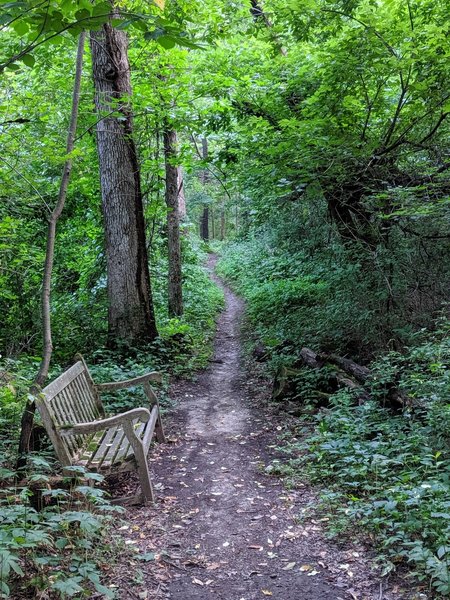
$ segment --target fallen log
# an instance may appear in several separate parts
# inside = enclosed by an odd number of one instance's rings
[[[278,369],[273,382],[272,398],[277,401],[295,399],[297,403],[302,403],[302,396],[298,390],[298,382],[302,375],[304,367],[320,370],[326,365],[328,365],[323,356],[317,354],[309,348],[303,348],[300,352],[298,359],[292,366],[283,365]],[[309,399],[313,398],[318,407],[328,405],[329,396],[338,390],[344,388],[357,390],[359,399],[365,400],[368,396],[361,384],[341,369],[334,365],[324,375],[313,394],[309,394]]]
[[[329,354],[321,353],[317,355],[318,359],[324,363],[331,363],[336,365],[345,372],[352,376],[359,382],[363,384],[367,381],[370,376],[370,369],[364,366],[362,366],[347,358],[341,357],[334,354]]]
[[[272,398],[278,402],[283,402],[285,409],[292,414],[298,415],[299,407],[306,403],[312,403],[318,407],[328,406],[329,396],[336,390],[325,383],[320,389],[311,390],[307,393],[303,393],[299,388],[299,383],[304,375],[304,367],[300,366],[299,368],[282,365],[278,369],[273,382]]]
[[[350,359],[333,354],[315,352],[309,348],[303,347],[299,353],[298,358],[292,366],[281,366],[278,370],[274,380],[272,398],[278,401],[285,400],[290,401],[294,398],[297,403],[302,403],[301,396],[298,390],[298,381],[302,374],[302,370],[306,367],[317,370],[324,370],[324,375],[316,392],[317,396],[317,406],[325,406],[330,395],[340,389],[347,389],[354,390],[357,399],[360,404],[368,400],[370,395],[365,386],[370,380],[371,372],[369,368],[358,364]],[[386,385],[384,405],[396,410],[408,407],[419,407],[418,401],[409,397],[399,389],[395,382]],[[327,371],[323,368],[327,366]]]
[[[306,365],[312,368],[319,369],[323,367],[324,363],[319,357],[316,353],[308,348],[302,348],[299,355],[300,360]]]
[[[361,379],[367,370],[366,380],[371,371],[347,359],[342,358],[335,355],[319,354],[308,348],[304,348],[300,351],[299,358],[303,364],[314,369],[321,369],[326,365],[330,364],[337,365],[339,369],[333,369],[330,373],[330,380],[335,380],[336,391],[341,388],[346,388],[358,391],[360,400],[367,400],[369,396],[367,392],[363,389]]]
[[[370,380],[371,372],[369,368],[358,364],[351,360],[334,354],[320,353],[316,353],[308,348],[303,348],[300,352],[299,356],[303,364],[316,369],[320,369],[327,365],[336,365],[339,369],[335,371],[338,387],[346,387],[350,389],[358,390],[358,398],[360,402],[370,399],[370,395],[363,386]],[[415,399],[411,398],[399,389],[395,382],[392,382],[386,386],[385,406],[390,406],[395,409],[409,407],[419,407],[419,402]],[[351,377],[346,377],[346,374]]]

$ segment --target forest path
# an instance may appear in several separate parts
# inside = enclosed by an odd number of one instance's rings
[[[298,520],[298,516],[313,498],[308,490],[286,491],[278,479],[265,475],[261,467],[274,457],[274,421],[249,393],[240,359],[240,323],[244,304],[212,273],[212,277],[224,291],[226,306],[218,320],[213,359],[207,369],[194,381],[176,384],[173,394],[179,403],[167,427],[172,443],[158,448],[152,459],[152,470],[156,474],[158,501],[156,508],[147,506],[129,511],[130,528],[125,533],[129,543],[135,543],[141,553],[155,553],[155,559],[147,563],[137,563],[145,572],[138,592],[131,591],[129,582],[120,598],[169,598],[173,600],[188,600],[214,598],[221,600],[253,600],[271,597],[275,600],[303,600],[388,599],[401,597],[383,592],[377,579],[372,575],[358,545],[340,549],[324,539],[319,522]],[[217,258],[209,257],[209,267],[212,272]]]

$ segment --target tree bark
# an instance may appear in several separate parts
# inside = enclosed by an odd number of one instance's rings
[[[182,289],[181,251],[180,242],[179,211],[179,169],[176,165],[177,146],[177,137],[175,131],[166,125],[164,132],[164,147],[166,180],[165,197],[167,208],[168,262],[168,307],[169,317],[181,316],[183,312]]]
[[[317,358],[322,361],[334,364],[353,377],[360,383],[364,384],[370,376],[370,369],[364,366],[362,366],[347,358],[341,357],[337,355],[333,354],[322,353],[317,355]]]
[[[209,241],[209,207],[205,204],[202,212],[200,224],[200,234],[201,238],[205,241]],[[202,157],[205,161],[208,156],[208,143],[206,138],[202,138]],[[204,187],[208,180],[208,176],[207,169],[204,169],[202,175],[202,183]]]
[[[200,226],[200,232],[201,238],[205,241],[209,241],[209,207],[205,205],[202,212]]]
[[[223,241],[225,240],[226,230],[226,212],[225,201],[222,202],[220,217],[220,240]]]
[[[178,209],[180,221],[186,219],[187,214],[186,205],[186,201],[185,197],[184,186],[183,171],[181,166],[177,166],[177,174],[178,196]]]
[[[53,349],[51,325],[51,280],[53,265],[57,222],[64,208],[73,162],[70,156],[74,148],[74,142],[76,133],[80,94],[84,47],[86,35],[83,31],[79,37],[76,61],[75,76],[73,88],[71,113],[66,145],[66,153],[69,157],[64,164],[57,201],[48,222],[46,249],[41,299],[42,313],[43,353],[39,369],[30,390],[30,397],[36,397],[47,378]],[[18,457],[17,469],[25,467],[25,456],[30,450],[30,444],[36,407],[35,400],[28,399],[21,420],[21,429],[18,448]]]
[[[153,307],[145,235],[145,228],[139,164],[133,134],[132,111],[130,101],[132,92],[128,56],[128,43],[126,34],[107,23],[98,31],[91,32],[92,67],[95,91],[95,106],[100,118],[97,124],[97,141],[106,245],[108,308],[108,340],[112,347],[121,342],[134,346],[153,341],[158,335]]]

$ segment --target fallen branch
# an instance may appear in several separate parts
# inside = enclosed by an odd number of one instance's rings
[[[337,365],[340,369],[335,369],[330,373],[329,382],[330,387],[345,388],[358,391],[358,397],[360,401],[367,400],[369,396],[367,392],[363,389],[362,384],[367,378],[370,372],[369,370],[359,365],[348,359],[342,358],[335,355],[318,354],[308,348],[303,348],[300,352],[300,361],[307,366],[316,369],[320,369],[328,364]],[[333,378],[336,382],[333,386]]]
[[[335,354],[317,353],[306,347],[301,349],[297,361],[291,366],[280,366],[274,380],[272,397],[278,401],[284,398],[296,394],[297,380],[302,376],[302,369],[306,367],[320,371],[327,366],[327,371],[324,375],[323,382],[320,389],[316,390],[317,396],[322,405],[330,395],[340,389],[349,389],[354,391],[360,404],[371,398],[365,386],[370,380],[371,372],[369,368],[358,364],[349,359]],[[418,406],[418,402],[398,389],[397,383],[393,382],[386,385],[385,404],[397,409],[401,408]]]

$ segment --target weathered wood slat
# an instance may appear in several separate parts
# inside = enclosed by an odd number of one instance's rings
[[[106,454],[103,463],[104,467],[110,466],[116,462],[116,457],[121,446],[123,441],[126,440],[125,432],[122,427],[117,427],[115,436],[109,450]]]
[[[120,447],[117,454],[117,459],[116,457],[117,462],[122,462],[129,456],[133,454],[132,448],[128,439],[125,435],[124,438]],[[146,424],[141,422],[140,426],[144,429]]]
[[[155,425],[156,431],[156,437],[158,442],[165,442],[165,437],[164,430],[161,418],[161,413],[160,409],[159,400],[153,389],[148,381],[143,384],[144,390],[151,406],[154,404],[156,404],[158,411],[157,421]]]
[[[102,433],[101,432],[94,435],[92,442],[92,445],[96,444],[96,448],[92,450],[92,454],[87,464],[89,466],[95,465],[97,469],[101,468],[104,458],[110,446],[115,433],[116,428],[113,427],[108,429]]]
[[[65,410],[65,412],[68,417],[68,423],[75,423],[80,418],[79,413],[78,407],[71,403],[71,399],[76,395],[74,394],[69,394],[68,387],[61,390],[58,395]],[[84,445],[84,436],[80,434],[73,436],[72,440],[75,440],[75,449],[74,456],[78,455],[79,449]]]
[[[69,422],[70,418],[66,411],[62,396],[59,391],[58,394],[53,398],[52,405],[52,411],[54,415],[55,424],[59,426],[65,423]],[[75,454],[77,450],[77,446],[75,438],[68,438],[62,440],[67,452],[71,457]]]
[[[143,384],[151,380],[156,382],[161,383],[162,377],[160,373],[152,372],[145,375],[139,376],[130,380],[111,382],[100,384],[96,384],[96,388],[100,391],[110,391],[132,387]]]
[[[95,414],[91,413],[91,412],[85,402],[78,402],[79,409],[84,421],[86,422],[97,418]],[[77,398],[83,398],[83,391],[80,380],[80,377],[76,377],[73,381],[71,385],[71,391],[73,395]]]
[[[55,449],[56,454],[62,466],[71,465],[71,459],[70,454],[57,429],[57,425],[53,409],[47,401],[45,395],[42,393],[36,397],[36,404],[44,425],[51,441]]]
[[[150,421],[149,421],[145,423],[140,423],[138,427],[136,429],[136,435],[143,441],[145,433],[146,432],[149,425]],[[125,453],[123,457],[126,461],[127,460],[133,455],[133,449],[130,443],[128,441],[128,445]]]
[[[150,418],[146,426],[143,441],[144,448],[148,449],[151,443],[157,421],[158,420],[159,412],[157,406],[154,406],[152,410]]]
[[[150,411],[146,408],[141,407],[129,410],[123,413],[102,419],[98,419],[94,421],[86,422],[70,423],[59,428],[61,431],[61,435],[66,436],[81,434],[91,434],[118,425],[128,422],[132,423],[136,418],[145,422],[150,418]]]
[[[80,360],[76,363],[51,383],[43,390],[48,398],[52,398],[53,397],[83,371],[84,367],[82,362]]]
[[[85,409],[90,417],[92,417],[87,420],[95,420],[100,416],[96,406],[95,399],[92,394],[92,390],[84,374],[78,378],[78,384],[81,389],[80,401],[84,403]]]
[[[105,411],[103,406],[95,383],[93,380],[87,365],[82,355],[78,353],[75,358],[83,363],[84,369],[83,373],[89,389],[92,398],[95,405],[94,413],[97,415],[96,418],[105,417]]]
[[[52,399],[51,408],[55,421],[59,425],[69,422],[69,417],[66,412],[64,405],[61,398],[59,394]]]

